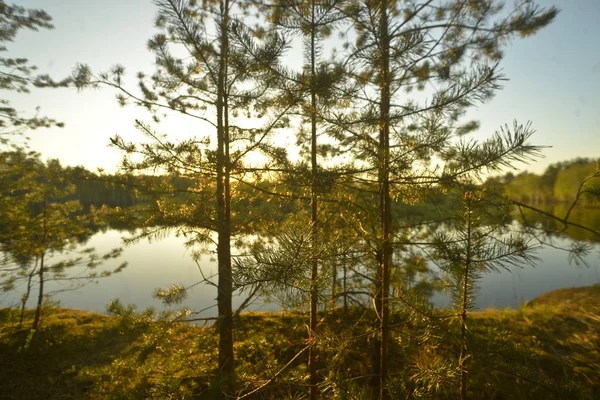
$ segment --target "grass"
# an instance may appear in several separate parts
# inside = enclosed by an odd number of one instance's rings
[[[51,308],[45,311],[42,329],[32,334],[28,329],[18,329],[18,319],[14,310],[0,309],[0,399],[208,399],[217,398],[219,378],[216,362],[217,338],[214,328],[159,321],[147,314],[108,316],[73,309]],[[600,398],[600,285],[590,287],[559,290],[542,295],[527,305],[515,310],[486,310],[471,314],[472,356],[469,367],[470,398],[560,398],[587,399]],[[235,340],[237,383],[239,394],[246,393],[266,384],[265,388],[248,398],[305,398],[307,393],[305,340],[307,315],[302,312],[284,313],[251,313],[242,315],[236,326]],[[426,398],[455,398],[453,325],[451,321],[431,327],[431,319],[412,320],[399,314],[391,348],[390,391],[409,392],[416,396],[420,393]],[[372,318],[370,311],[354,309],[347,317],[339,310],[322,316],[317,344],[321,358],[322,390],[327,398],[368,398],[369,389]],[[34,312],[27,310],[24,326],[30,326]]]
[[[527,346],[534,350],[540,361],[540,367],[564,389],[581,385],[579,389],[570,394],[574,398],[600,398],[600,284],[588,287],[561,289],[544,294],[517,310],[487,310],[473,315],[482,326],[501,325],[506,326],[521,342],[523,346]]]

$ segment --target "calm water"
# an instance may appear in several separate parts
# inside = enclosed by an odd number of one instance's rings
[[[135,304],[140,309],[150,306],[162,309],[162,303],[152,297],[152,292],[157,288],[166,288],[172,284],[180,284],[189,285],[201,279],[198,267],[192,259],[190,251],[184,248],[182,238],[171,236],[162,240],[153,242],[143,241],[125,248],[121,257],[106,264],[108,268],[114,268],[125,260],[130,264],[123,272],[76,290],[56,294],[54,298],[63,306],[101,312],[112,299],[118,298],[125,304]],[[569,265],[566,252],[546,247],[537,253],[541,260],[536,267],[513,268],[511,272],[506,271],[486,275],[480,283],[480,294],[477,302],[478,308],[494,307],[501,308],[518,306],[545,292],[559,288],[591,285],[600,282],[600,256],[596,248],[587,258],[590,267]],[[216,289],[211,285],[201,284],[191,289],[189,296],[183,304],[193,310],[199,310],[216,304]],[[95,234],[85,246],[95,247],[99,253],[121,245],[122,232],[112,230]],[[206,277],[216,272],[216,263],[207,255],[200,262]],[[17,302],[20,295],[13,293],[0,296],[0,306],[8,306]],[[278,305],[273,303],[265,304],[255,303],[250,310],[275,311],[280,309]],[[434,297],[434,303],[439,306],[445,306],[449,300],[442,294]],[[202,313],[205,317],[216,315],[216,306]],[[243,301],[243,297],[234,298],[234,308]],[[53,290],[60,289],[55,283],[48,286]],[[32,298],[29,306],[35,305]],[[556,244],[566,244],[566,240]]]
[[[546,292],[561,288],[584,286],[600,283],[600,253],[596,247],[585,259],[589,267],[569,264],[567,252],[558,249],[545,247],[538,250],[536,254],[541,260],[534,267],[528,266],[521,268],[512,268],[508,271],[503,270],[498,273],[491,273],[484,276],[479,283],[479,295],[476,302],[478,308],[496,307],[495,308],[517,307]],[[445,306],[450,302],[444,295],[437,295],[432,299],[437,306]],[[568,245],[569,239],[554,241],[558,245]]]

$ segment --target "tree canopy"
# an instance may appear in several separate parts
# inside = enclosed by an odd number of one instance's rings
[[[14,41],[19,31],[26,30],[53,29],[51,17],[44,10],[28,9],[18,5],[9,5],[4,1],[0,1],[0,90],[27,93],[34,87],[40,88],[64,87],[69,85],[70,77],[56,82],[47,74],[37,74],[38,67],[30,64],[27,58],[6,56],[5,54],[8,50],[8,43]],[[64,123],[39,114],[39,110],[32,116],[23,116],[21,112],[10,105],[9,101],[2,99],[0,103],[0,144],[6,144],[10,135],[23,133],[27,129],[34,129],[45,127],[57,126],[62,127]]]

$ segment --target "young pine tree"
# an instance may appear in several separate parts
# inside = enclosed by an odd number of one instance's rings
[[[320,115],[326,113],[326,109],[334,104],[333,87],[343,76],[340,68],[322,60],[323,42],[331,33],[335,26],[344,16],[340,9],[344,2],[340,0],[313,0],[309,1],[283,0],[264,7],[274,25],[286,35],[300,35],[302,39],[304,64],[301,72],[281,70],[273,72],[281,78],[284,90],[293,91],[294,107],[290,109],[291,113],[298,112],[303,125],[308,124],[308,138],[302,125],[300,129],[298,143],[309,143],[310,167],[310,206],[311,242],[315,249],[319,246],[321,226],[319,220],[319,198],[323,190],[322,178],[324,166],[319,163],[319,148],[318,137],[324,133],[324,122]],[[317,285],[320,263],[316,257],[311,260],[311,273],[309,340],[313,342],[316,335],[319,289]],[[313,400],[318,396],[318,383],[316,346],[310,346],[309,353],[310,397]]]
[[[161,0],[156,2],[159,10],[156,26],[163,31],[155,35],[149,42],[149,48],[156,56],[156,72],[149,78],[142,73],[138,74],[141,93],[137,95],[125,88],[122,78],[125,69],[118,65],[109,73],[94,77],[89,68],[82,65],[76,72],[75,82],[80,86],[108,85],[121,91],[119,98],[122,104],[130,102],[148,109],[153,113],[155,121],[159,122],[157,110],[169,110],[187,122],[190,129],[200,133],[201,137],[175,143],[154,132],[149,125],[136,121],[137,126],[151,139],[151,143],[139,145],[127,143],[120,137],[113,138],[113,143],[131,157],[123,166],[129,172],[150,172],[159,169],[172,176],[186,177],[198,182],[191,192],[201,193],[206,185],[213,188],[214,194],[208,203],[190,204],[186,207],[170,208],[168,213],[163,213],[160,208],[169,202],[157,203],[157,211],[172,222],[166,228],[191,226],[200,232],[201,240],[211,240],[210,232],[216,233],[218,276],[217,288],[219,347],[218,363],[221,394],[225,397],[233,387],[234,371],[232,294],[233,289],[231,243],[233,237],[241,227],[232,222],[232,182],[240,180],[249,171],[244,164],[246,158],[264,142],[272,130],[283,124],[280,113],[270,114],[269,87],[271,81],[268,73],[278,61],[285,44],[278,35],[267,35],[256,41],[251,31],[244,23],[246,4],[233,0],[220,0],[204,2],[177,0]],[[247,122],[253,117],[262,122],[260,127]]]
[[[512,136],[511,140],[496,135],[486,146],[456,145],[455,138],[477,128],[477,123],[459,124],[459,118],[467,107],[490,98],[499,87],[500,76],[498,63],[502,56],[502,46],[512,37],[530,35],[551,22],[557,13],[557,9],[542,10],[530,1],[523,1],[505,14],[501,2],[452,0],[418,2],[407,0],[356,1],[348,9],[355,33],[355,40],[349,47],[348,65],[352,74],[363,88],[360,98],[355,99],[356,112],[341,115],[336,122],[343,127],[341,136],[358,144],[356,156],[366,166],[362,178],[377,183],[380,228],[377,235],[379,266],[376,276],[376,310],[379,317],[379,330],[373,362],[373,374],[379,377],[375,389],[381,398],[386,396],[384,383],[388,371],[389,319],[390,315],[389,292],[394,236],[394,222],[392,218],[392,197],[412,201],[418,195],[420,187],[444,180],[448,181],[470,171],[494,167],[505,154],[486,152],[484,147],[505,145],[513,149],[524,145],[523,136]],[[434,154],[447,163],[438,169],[431,159]]]
[[[462,212],[457,216],[456,223],[447,231],[442,231],[435,236],[433,244],[437,263],[445,274],[449,284],[448,290],[452,297],[456,317],[459,325],[457,367],[459,374],[457,395],[463,400],[467,398],[468,389],[469,361],[473,358],[468,345],[470,336],[468,315],[475,305],[478,282],[484,274],[514,267],[522,268],[527,265],[534,265],[537,258],[532,254],[535,249],[530,240],[510,232],[510,209],[506,201],[503,207],[498,207],[499,202],[495,195],[472,186],[465,191],[462,200]]]

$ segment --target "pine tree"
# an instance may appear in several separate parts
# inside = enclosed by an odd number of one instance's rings
[[[233,288],[231,245],[232,237],[243,227],[232,224],[232,181],[241,180],[248,171],[244,164],[244,158],[258,150],[272,130],[284,124],[281,113],[270,114],[269,87],[271,81],[268,72],[273,69],[285,44],[278,35],[266,35],[255,41],[253,31],[244,25],[242,18],[245,8],[244,3],[228,0],[203,2],[176,0],[156,1],[159,9],[156,25],[165,32],[154,36],[149,42],[149,47],[156,55],[157,72],[148,79],[143,73],[138,74],[141,93],[137,95],[126,89],[122,80],[124,67],[116,65],[111,72],[94,76],[88,66],[80,66],[75,73],[75,81],[78,87],[107,85],[120,90],[119,101],[124,105],[129,102],[149,109],[153,114],[155,122],[160,122],[157,111],[167,109],[187,117],[191,123],[196,122],[196,129],[211,132],[200,138],[173,143],[156,134],[148,124],[136,120],[136,124],[153,142],[140,145],[127,143],[118,136],[111,142],[133,158],[141,154],[142,161],[127,160],[123,166],[129,172],[154,170],[159,167],[172,177],[183,176],[195,179],[199,186],[212,181],[215,196],[211,198],[212,208],[200,203],[193,206],[200,218],[183,222],[190,208],[172,212],[166,219],[203,230],[200,240],[211,240],[208,231],[216,232],[218,275],[217,292],[218,314],[220,387],[222,396],[226,397],[233,387],[234,371],[232,294]],[[244,126],[244,121],[254,117],[264,122],[261,127]],[[176,56],[182,49],[185,55],[180,58]]]
[[[314,249],[320,246],[319,197],[323,189],[322,177],[324,167],[318,163],[319,148],[318,137],[323,131],[323,120],[319,115],[324,113],[327,106],[332,103],[333,93],[332,88],[342,77],[340,67],[322,61],[323,41],[330,35],[336,24],[344,17],[340,9],[343,0],[307,1],[283,0],[265,7],[271,21],[286,34],[300,34],[302,38],[304,63],[301,74],[288,71],[273,71],[283,78],[285,87],[289,87],[290,83],[298,88],[293,95],[294,103],[299,109],[300,117],[309,124],[309,137],[306,142],[310,143],[310,198],[311,242]],[[317,284],[319,272],[320,261],[313,255],[310,278],[310,307],[309,340],[313,342],[316,336],[319,289]],[[312,345],[309,350],[310,398],[315,400],[318,395],[318,383],[316,346]],[[304,129],[297,133],[302,136]],[[303,138],[297,142],[304,142]]]
[[[366,0],[353,3],[348,9],[357,38],[350,49],[347,65],[352,67],[350,72],[364,88],[362,98],[354,105],[362,110],[354,115],[348,113],[338,118],[339,125],[344,127],[346,138],[361,143],[359,156],[371,169],[367,176],[378,184],[380,224],[377,256],[380,264],[376,279],[376,309],[379,320],[379,332],[373,364],[374,374],[380,378],[376,384],[380,399],[385,397],[385,380],[388,372],[389,316],[389,292],[394,234],[391,202],[392,196],[407,199],[418,193],[417,187],[450,180],[469,172],[497,166],[507,153],[517,152],[531,132],[515,132],[504,137],[496,136],[489,143],[478,146],[473,142],[456,146],[451,138],[464,135],[478,127],[475,122],[459,126],[457,121],[467,107],[490,98],[497,89],[502,78],[498,71],[502,45],[511,37],[531,35],[551,21],[557,13],[556,9],[543,10],[526,0],[505,17],[500,17],[501,3],[491,1],[427,1],[422,3],[411,1]],[[431,161],[434,153],[445,162],[444,167],[436,169]],[[424,95],[412,95],[413,91],[423,91]]]
[[[459,372],[459,386],[457,391],[461,399],[466,399],[468,391],[468,361],[472,356],[468,345],[470,333],[468,329],[468,314],[474,307],[477,291],[477,283],[484,274],[514,267],[523,267],[527,265],[534,265],[537,259],[533,254],[535,247],[532,242],[523,236],[510,233],[508,227],[511,220],[509,202],[504,201],[504,207],[498,207],[499,201],[496,194],[480,189],[473,185],[466,185],[462,200],[463,212],[459,214],[456,222],[448,232],[440,231],[434,237],[433,243],[436,261],[449,280],[449,291],[452,297],[459,325],[459,353],[457,359],[457,368]]]

